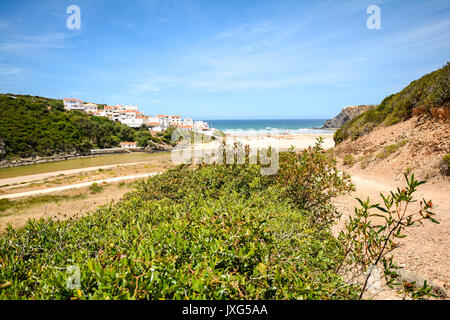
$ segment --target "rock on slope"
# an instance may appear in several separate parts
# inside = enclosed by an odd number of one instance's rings
[[[358,105],[356,106],[349,106],[344,108],[335,118],[328,120],[323,124],[323,128],[339,128],[346,122],[351,120],[357,116],[369,110],[370,109],[377,107],[376,105]]]

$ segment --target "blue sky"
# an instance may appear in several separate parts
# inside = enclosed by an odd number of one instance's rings
[[[398,91],[419,77],[443,66],[450,58],[450,0],[406,1],[301,1],[227,0],[189,1],[61,0],[17,1],[1,0],[0,5],[0,91],[58,98],[73,97],[97,103],[116,104],[136,104],[147,114],[178,114],[203,119],[331,118],[347,105],[380,103],[383,98]],[[68,30],[66,8],[73,3],[81,8],[81,30]],[[381,30],[368,30],[366,8],[373,3],[381,8]]]

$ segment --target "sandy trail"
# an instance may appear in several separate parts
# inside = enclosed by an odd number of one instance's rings
[[[47,179],[51,177],[55,177],[59,175],[70,175],[84,172],[95,171],[101,169],[106,170],[104,169],[114,168],[118,166],[128,166],[139,165],[145,162],[134,162],[132,163],[127,163],[98,166],[67,170],[55,171],[37,174],[20,176],[8,178],[0,179],[0,186],[5,185],[10,185],[19,184],[25,185],[25,183],[30,182]]]
[[[393,252],[397,262],[402,266],[415,273],[444,287],[449,294],[450,286],[450,196],[450,187],[447,181],[431,181],[420,186],[415,194],[415,199],[419,200],[432,200],[434,205],[433,210],[440,224],[436,224],[426,221],[421,225],[413,226],[406,231],[407,237],[400,240],[401,246]],[[332,230],[336,233],[342,228],[347,217],[354,212],[354,207],[358,205],[356,198],[363,200],[370,198],[373,203],[383,203],[379,193],[386,195],[391,191],[395,191],[397,187],[406,187],[406,181],[385,176],[378,176],[354,168],[344,170],[351,174],[356,191],[336,198],[332,201],[343,215],[340,221]]]
[[[41,194],[50,193],[67,190],[71,189],[87,187],[95,183],[99,184],[117,182],[125,180],[139,179],[144,178],[158,174],[158,171],[153,173],[149,173],[137,175],[125,176],[117,177],[106,179],[75,184],[69,185],[50,188],[17,193],[12,194],[0,195],[0,199],[10,199],[36,195]]]

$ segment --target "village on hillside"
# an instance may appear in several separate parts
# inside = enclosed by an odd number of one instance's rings
[[[173,115],[164,115],[148,116],[138,110],[138,106],[128,105],[105,106],[102,108],[94,103],[84,103],[81,99],[65,98],[63,101],[65,110],[76,110],[99,116],[107,117],[113,121],[120,122],[134,128],[138,128],[143,125],[148,126],[149,130],[153,132],[161,132],[170,127],[177,127],[184,130],[208,134],[212,134],[213,130],[205,121],[195,121],[191,118],[187,118],[183,119],[179,116]]]

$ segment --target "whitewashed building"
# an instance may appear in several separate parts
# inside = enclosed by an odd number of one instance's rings
[[[195,121],[193,126],[195,131],[207,131],[209,128],[209,126],[207,122],[201,121]]]
[[[75,110],[84,111],[84,108],[83,101],[78,99],[69,98],[65,98],[64,100],[63,98],[64,108],[66,110]]]
[[[104,109],[105,116],[107,116],[110,120],[118,122],[120,119],[120,111],[119,107],[115,106],[105,106]]]
[[[93,103],[84,103],[84,111],[88,113],[96,113],[94,112],[98,111],[98,105]]]
[[[121,142],[120,145],[121,148],[135,148],[136,146],[136,142]]]
[[[182,122],[182,125],[187,126],[193,126],[194,124],[194,123],[193,119],[189,118],[185,118]]]

